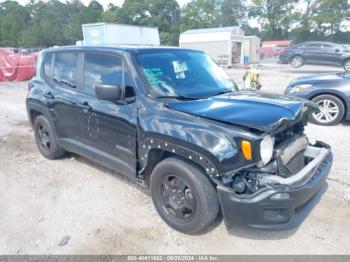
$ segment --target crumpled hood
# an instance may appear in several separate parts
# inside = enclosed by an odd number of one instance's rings
[[[247,92],[239,92],[213,97],[206,99],[194,100],[169,103],[167,106],[171,109],[231,124],[234,124],[263,131],[268,133],[272,133],[282,125],[286,124],[288,125],[299,120],[302,114],[310,107],[314,107],[313,103],[306,100],[285,96]]]
[[[316,75],[301,77],[296,79],[291,82],[289,86],[292,87],[297,85],[308,84],[328,83],[336,82],[345,80],[346,79],[340,76],[341,75],[333,74],[319,74],[321,75]]]

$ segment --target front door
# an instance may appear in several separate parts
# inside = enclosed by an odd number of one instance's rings
[[[136,168],[136,141],[137,109],[135,99],[125,99],[122,101],[106,101],[97,99],[95,96],[94,86],[98,84],[113,85],[120,85],[125,89],[125,75],[129,76],[124,69],[123,58],[115,55],[98,53],[91,53],[87,52],[84,57],[82,92],[78,97],[78,123],[81,136],[81,142],[100,152],[103,155],[118,159],[119,165],[115,168],[126,175],[134,175]],[[136,96],[133,91],[131,95]],[[125,95],[130,92],[124,92]]]

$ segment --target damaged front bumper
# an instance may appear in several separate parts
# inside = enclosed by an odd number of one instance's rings
[[[313,159],[305,165],[306,166],[293,176],[286,178],[270,175],[264,177],[267,186],[250,195],[241,196],[235,193],[233,189],[225,186],[219,186],[217,187],[226,226],[229,228],[246,226],[256,228],[265,229],[284,230],[294,228],[301,223],[312,208],[323,185],[332,165],[333,157],[331,150],[327,147],[307,146],[304,154],[305,158]]]

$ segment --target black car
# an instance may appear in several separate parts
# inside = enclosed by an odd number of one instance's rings
[[[345,71],[350,71],[350,53],[349,49],[342,45],[330,42],[323,42],[309,41],[311,42],[306,42],[295,45],[289,48],[280,54],[279,58],[279,62],[283,64],[291,63],[292,66],[296,68],[300,67],[305,64],[326,65],[339,66],[343,66]]]
[[[314,196],[320,192],[332,164],[331,148],[321,141],[311,145],[303,132],[308,113],[315,109],[314,104],[303,99],[247,92],[238,92],[236,86],[228,76],[203,52],[176,48],[126,47],[64,47],[45,50],[39,57],[36,77],[30,81],[29,92],[26,102],[29,120],[33,127],[37,146],[42,155],[50,160],[62,157],[66,151],[77,153],[133,179],[141,185],[149,186],[154,204],[161,217],[172,227],[179,231],[191,234],[203,232],[214,222],[221,208],[227,226],[232,227],[239,224],[257,228],[274,229],[287,229],[299,224],[313,205]]]
[[[350,73],[336,73],[334,74],[321,74],[313,76],[307,76],[298,78],[292,81],[288,86],[285,92],[285,94],[307,99],[317,103],[320,109],[321,110],[310,115],[313,122],[322,125],[335,125],[344,120],[350,120]]]

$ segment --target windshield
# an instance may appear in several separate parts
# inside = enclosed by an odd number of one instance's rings
[[[141,50],[137,56],[137,61],[147,80],[152,89],[158,96],[173,97],[185,97],[196,98],[207,97],[230,92],[237,91],[236,85],[221,68],[214,63],[208,56],[201,52],[184,50]]]

